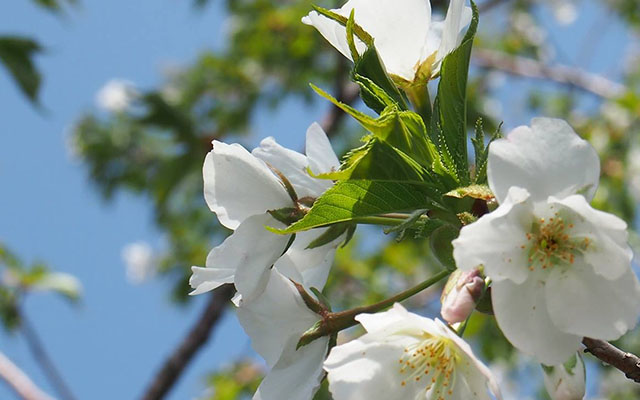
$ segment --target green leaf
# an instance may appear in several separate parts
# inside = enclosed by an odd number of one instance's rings
[[[478,23],[478,9],[472,0],[473,17],[469,28],[460,46],[444,58],[440,72],[440,79],[437,96],[434,105],[434,112],[432,120],[432,137],[444,155],[445,165],[454,170],[459,184],[464,185],[470,184],[470,180],[467,149],[467,138],[466,117],[467,111],[466,92],[469,64],[473,41]]]
[[[355,77],[359,75],[368,79],[380,88],[391,98],[392,98],[399,108],[406,111],[408,107],[405,99],[391,78],[388,74],[378,53],[374,46],[369,46],[367,50],[355,61],[352,75],[352,79],[357,83]]]
[[[364,103],[370,108],[379,114],[387,107],[393,105],[397,105],[396,101],[392,98],[381,88],[368,78],[358,74],[353,74],[352,80],[360,86],[360,95]]]
[[[437,173],[444,172],[438,150],[427,134],[422,118],[417,114],[411,111],[401,110],[395,105],[391,105],[384,109],[377,119],[359,111],[352,107],[339,101],[332,96],[314,85],[310,85],[316,92],[350,115],[360,123],[367,131],[371,132],[373,136],[399,150],[423,166],[433,169]]]
[[[0,38],[0,60],[5,66],[25,96],[33,103],[37,103],[37,99],[41,82],[41,77],[33,61],[34,56],[42,51],[41,46],[36,42],[27,38],[12,36],[4,36]]]
[[[305,217],[278,233],[291,233],[341,222],[352,221],[357,222],[357,218],[395,212],[403,212],[426,208],[443,207],[440,203],[441,196],[439,191],[430,183],[417,181],[407,182],[376,180],[348,180],[339,182],[317,199],[310,211]]]

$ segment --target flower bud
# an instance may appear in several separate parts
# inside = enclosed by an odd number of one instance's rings
[[[443,291],[441,298],[442,307],[441,312],[442,317],[449,323],[452,324],[465,321],[473,311],[483,292],[485,283],[478,268],[473,270],[464,272],[460,270],[454,271],[450,277]]]
[[[579,352],[563,364],[552,366],[548,366],[542,365],[544,376],[544,383],[547,391],[553,400],[582,400],[585,395],[585,366]]]

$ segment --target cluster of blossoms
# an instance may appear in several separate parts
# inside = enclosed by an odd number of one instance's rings
[[[519,350],[536,358],[544,367],[546,388],[554,399],[581,399],[584,395],[584,366],[578,352],[583,337],[614,341],[634,326],[640,312],[640,285],[631,268],[632,253],[627,243],[627,227],[623,220],[589,206],[599,180],[599,160],[595,150],[562,120],[539,118],[489,145],[487,167],[488,186],[498,206],[473,221],[465,220],[452,246],[456,268],[442,296],[442,316],[447,323],[409,312],[396,302],[389,311],[360,313],[353,324],[331,323],[327,315],[335,317],[316,295],[325,286],[337,247],[349,237],[345,230],[329,236],[331,225],[285,235],[278,232],[305,217],[334,182],[320,177],[342,168],[323,129],[314,122],[307,131],[305,155],[280,146],[273,138],[264,139],[251,153],[241,146],[214,141],[203,167],[205,200],[222,225],[234,232],[208,255],[205,268],[193,267],[192,294],[204,293],[225,284],[233,284],[238,292],[233,300],[239,320],[270,369],[255,395],[254,400],[310,400],[326,375],[333,398],[339,400],[392,399],[501,399],[499,387],[489,370],[475,355],[456,329],[469,318],[481,296],[490,297],[495,318],[506,338]],[[350,22],[371,37],[390,78],[411,97],[412,90],[438,76],[445,57],[460,45],[464,28],[470,23],[472,13],[462,0],[452,0],[444,20],[432,19],[429,0],[349,0],[341,9],[312,11],[302,22],[312,25],[349,60],[364,52],[368,45],[356,36],[349,40]],[[358,323],[366,332],[362,337],[337,346],[332,343],[338,331]],[[302,341],[312,330],[326,329],[312,340]]]

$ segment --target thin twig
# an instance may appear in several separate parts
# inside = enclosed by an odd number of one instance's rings
[[[185,368],[193,358],[198,351],[203,347],[209,338],[213,329],[219,321],[225,310],[234,292],[233,285],[225,285],[213,291],[210,295],[209,301],[200,317],[193,326],[186,337],[182,340],[180,344],[166,361],[153,378],[150,384],[142,397],[143,400],[158,400],[163,398],[175,384]]]
[[[53,398],[40,389],[26,374],[5,355],[0,352],[0,376],[13,390],[22,400],[53,400]]]
[[[633,354],[624,352],[606,341],[595,339],[585,337],[582,342],[586,347],[585,352],[590,353],[605,363],[623,372],[627,378],[639,383],[640,383],[640,358]]]
[[[472,61],[480,67],[500,70],[513,75],[530,78],[548,80],[573,87],[598,96],[609,99],[621,96],[625,91],[624,85],[610,80],[599,75],[587,72],[580,69],[564,65],[547,65],[534,59],[506,54],[498,51],[483,49],[474,49]]]
[[[66,400],[75,400],[76,398],[73,393],[65,382],[61,374],[48,354],[41,339],[35,328],[29,322],[24,313],[20,313],[20,328],[25,338],[29,348],[34,358],[42,369],[45,375],[60,398]]]

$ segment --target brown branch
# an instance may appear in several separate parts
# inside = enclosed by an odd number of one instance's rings
[[[633,354],[624,352],[606,341],[584,337],[582,342],[586,347],[585,352],[590,353],[605,363],[623,372],[627,378],[639,383],[640,383],[640,358]]]
[[[30,323],[22,311],[20,314],[20,328],[25,338],[29,348],[34,358],[42,369],[45,375],[61,399],[70,400],[75,400],[76,398],[71,390],[64,380],[61,374],[46,350],[44,344],[36,330]]]
[[[0,353],[0,376],[13,390],[22,400],[52,400],[54,399],[41,390],[24,372],[7,357],[2,353]]]
[[[549,80],[561,84],[570,86],[601,97],[609,99],[621,96],[625,91],[624,85],[610,80],[599,75],[587,72],[580,69],[564,65],[547,65],[534,59],[506,54],[498,51],[475,48],[472,61],[479,67],[500,70],[513,75],[537,79]]]
[[[234,292],[233,285],[225,285],[211,292],[209,300],[204,311],[186,336],[160,369],[153,378],[142,397],[143,400],[158,400],[163,398],[178,380],[185,368],[193,358],[198,351],[202,348],[209,338],[214,328],[219,321],[225,310]]]

